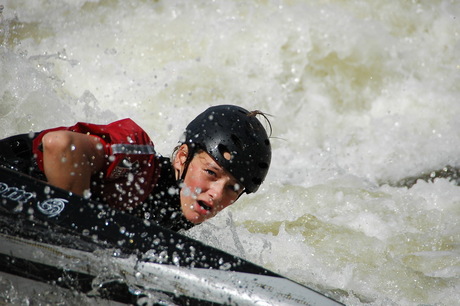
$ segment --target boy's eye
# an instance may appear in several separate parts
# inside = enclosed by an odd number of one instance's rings
[[[215,176],[216,176],[216,173],[214,171],[207,169],[205,169],[205,172],[210,175]]]

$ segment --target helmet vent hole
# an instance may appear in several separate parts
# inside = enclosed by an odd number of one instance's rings
[[[232,140],[235,145],[241,150],[243,149],[243,145],[239,137],[238,137],[234,134],[232,134],[231,137]]]
[[[266,163],[262,162],[258,164],[259,166],[259,168],[264,169],[268,169],[269,167],[270,166]]]
[[[220,144],[218,147],[218,149],[220,153],[224,158],[225,159],[229,161],[234,157],[232,155],[225,145]]]

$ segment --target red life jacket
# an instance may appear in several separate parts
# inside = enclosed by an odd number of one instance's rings
[[[40,149],[40,145],[45,134],[52,131],[65,130],[92,135],[99,138],[104,146],[105,154],[107,162],[102,170],[103,175],[96,174],[92,177],[91,188],[91,198],[97,201],[109,204],[112,207],[119,209],[126,209],[135,207],[144,201],[152,190],[158,178],[159,171],[155,156],[154,145],[145,131],[130,119],[124,119],[105,125],[99,125],[80,122],[73,126],[69,127],[60,127],[46,130],[42,132],[34,139],[33,146],[33,153],[35,154],[38,166],[44,172],[43,163],[43,153]]]

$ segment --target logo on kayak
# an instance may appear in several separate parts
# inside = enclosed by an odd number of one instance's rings
[[[54,198],[52,199],[48,199],[42,202],[38,202],[37,207],[41,213],[48,216],[49,217],[54,217],[58,215],[64,210],[65,206],[68,202],[67,200],[59,198]]]
[[[3,198],[15,202],[19,204],[27,202],[36,196],[35,193],[29,192],[19,188],[15,187],[11,187],[7,184],[3,182],[0,182],[0,199]],[[60,198],[51,198],[37,203],[38,210],[43,214],[49,217],[54,217],[60,214],[64,210],[65,206],[68,202],[67,200]],[[6,206],[6,201],[1,203]],[[21,205],[17,207],[22,207]]]
[[[5,183],[1,182],[0,185],[0,195],[4,198],[9,199],[16,202],[25,202],[34,197],[34,194],[15,187],[10,187]]]

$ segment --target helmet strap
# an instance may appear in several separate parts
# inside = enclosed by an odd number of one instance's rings
[[[187,145],[188,151],[187,156],[182,173],[178,173],[180,172],[177,170],[176,175],[176,177],[178,185],[180,185],[184,182],[185,178],[189,165],[195,154],[195,149],[193,148],[192,150],[191,146]]]

